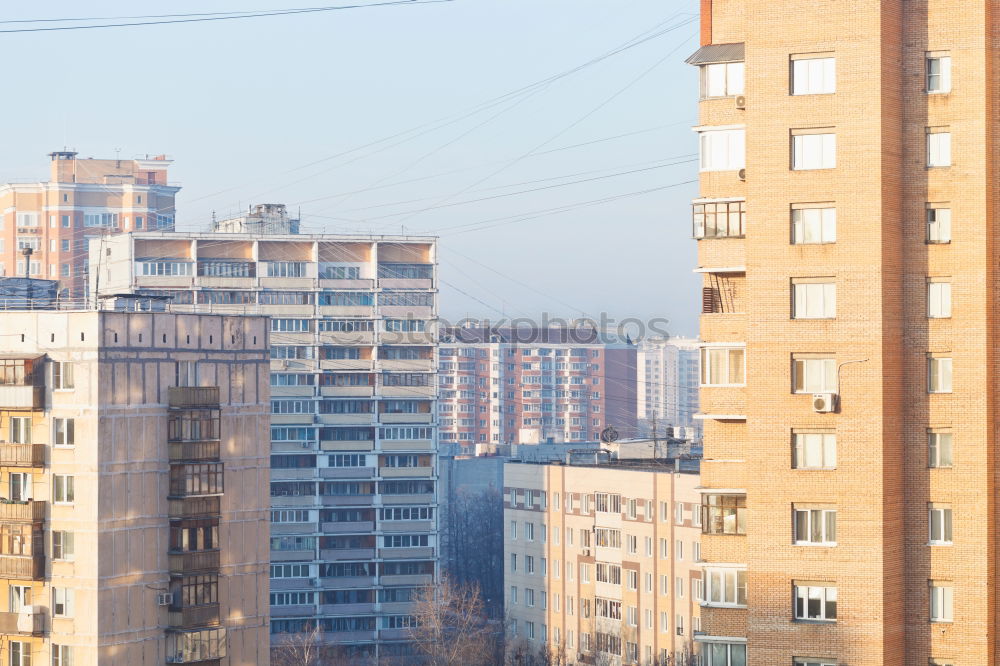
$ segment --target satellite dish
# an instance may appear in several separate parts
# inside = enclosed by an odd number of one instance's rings
[[[617,430],[612,426],[608,425],[601,431],[600,438],[602,442],[607,443],[614,442],[619,439],[619,434]]]

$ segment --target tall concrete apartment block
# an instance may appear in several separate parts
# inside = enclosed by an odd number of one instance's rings
[[[268,659],[268,587],[267,513],[268,335],[266,318],[85,311],[28,312],[8,310],[0,313],[0,572],[0,662],[6,665],[52,664],[56,666],[162,664],[201,664],[223,666],[266,664]]]
[[[167,173],[171,161],[162,155],[147,159],[85,159],[70,151],[51,152],[51,173],[48,182],[11,183],[0,185],[0,275],[58,279],[62,297],[82,300],[86,294],[87,278],[88,241],[112,233],[137,230],[171,229],[174,225],[175,197],[180,187],[168,184]],[[24,253],[27,248],[31,253],[26,257]]]
[[[496,444],[595,441],[606,426],[614,426],[623,437],[636,435],[636,349],[630,344],[605,342],[594,329],[562,328],[505,328],[465,326],[443,331],[440,349],[440,412],[441,440],[475,448],[488,448]]]
[[[701,69],[701,198],[694,202],[694,227],[705,277],[701,409],[705,427],[703,478],[706,520],[702,547],[707,569],[746,570],[747,603],[724,596],[702,611],[707,664],[989,665],[998,663],[997,536],[995,307],[998,259],[996,206],[998,6],[990,2],[944,0],[851,2],[702,0],[702,47],[689,61]]]
[[[639,427],[648,436],[655,425],[659,434],[664,434],[666,426],[693,427],[700,431],[701,421],[693,419],[698,410],[699,360],[699,349],[697,341],[678,338],[664,339],[644,339],[638,344],[637,357],[637,400]]]
[[[275,647],[318,626],[322,643],[339,645],[359,659],[408,654],[407,625],[417,589],[435,580],[437,568],[436,347],[436,285],[435,242],[432,238],[311,235],[288,233],[294,227],[270,220],[261,229],[285,233],[136,233],[112,237],[92,254],[91,264],[102,293],[139,292],[171,297],[171,310],[269,314],[271,318],[271,632]],[[256,224],[255,220],[219,223],[220,229]]]
[[[662,461],[610,461],[597,464],[592,459],[589,464],[553,464],[509,463],[504,466],[505,600],[509,619],[508,646],[513,650],[526,645],[534,653],[544,646],[563,664],[689,664],[693,650],[693,636],[699,629],[699,600],[704,596],[699,551],[700,500],[697,471],[678,471]]]

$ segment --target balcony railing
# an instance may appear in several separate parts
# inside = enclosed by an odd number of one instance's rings
[[[217,603],[212,605],[199,606],[176,609],[171,608],[169,614],[169,623],[172,627],[179,628],[192,628],[210,626],[217,626],[220,621],[220,605]]]
[[[218,461],[220,457],[220,452],[221,446],[218,440],[200,441],[169,442],[169,461]]]
[[[43,521],[45,517],[45,502],[41,501],[29,501],[23,502],[18,502],[8,501],[0,502],[0,521],[35,522]]]
[[[40,467],[45,465],[45,455],[46,445],[40,444],[0,443],[0,466],[19,467]]]
[[[0,634],[13,635],[39,635],[43,634],[45,630],[44,615],[42,612],[0,612]]]
[[[44,555],[16,555],[0,554],[0,578],[27,580],[40,580],[44,578],[45,568]]]
[[[216,550],[208,551],[186,552],[180,553],[173,552],[169,553],[169,563],[170,571],[176,573],[182,573],[217,570],[220,566],[220,551]]]
[[[219,407],[219,395],[219,387],[169,387],[168,392],[168,403],[171,408]]]

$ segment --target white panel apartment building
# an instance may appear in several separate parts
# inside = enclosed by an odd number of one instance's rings
[[[639,342],[637,364],[638,376],[637,399],[639,427],[647,434],[655,421],[660,434],[664,434],[664,426],[696,427],[700,432],[700,422],[693,419],[698,410],[699,365],[697,340],[670,337],[669,339],[647,339]]]
[[[435,580],[437,568],[436,351],[436,240],[425,237],[298,235],[290,225],[283,234],[207,233],[144,233],[112,237],[91,256],[92,287],[101,293],[142,292],[171,296],[174,311],[271,314],[271,495],[272,499],[271,562],[272,646],[319,625],[323,643],[340,645],[363,664],[365,658],[408,653],[406,624],[416,589]]]

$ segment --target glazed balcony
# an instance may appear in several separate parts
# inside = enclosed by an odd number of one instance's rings
[[[170,608],[168,621],[171,627],[178,628],[192,628],[208,626],[217,626],[220,622],[220,607],[218,603],[199,606],[194,606],[183,608]]]
[[[207,408],[211,407],[218,408],[220,403],[219,391],[219,387],[168,387],[168,403],[171,408]]]
[[[169,459],[172,462],[189,461],[219,461],[221,450],[221,445],[219,440],[212,440],[210,441],[197,441],[169,442]]]
[[[206,551],[180,552],[171,552],[168,554],[169,558],[169,568],[172,573],[192,573],[200,571],[207,571],[218,570],[220,566],[220,550],[208,550]]]

